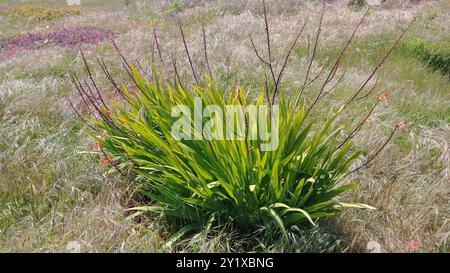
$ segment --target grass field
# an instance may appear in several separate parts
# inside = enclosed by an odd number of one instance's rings
[[[415,15],[416,21],[394,52],[378,72],[376,93],[389,92],[388,103],[376,109],[354,140],[357,147],[369,152],[382,143],[392,126],[404,119],[410,125],[396,137],[370,166],[347,177],[348,181],[356,181],[359,187],[347,195],[346,199],[375,206],[377,210],[346,210],[342,215],[319,222],[318,226],[291,233],[289,243],[265,238],[249,243],[246,237],[225,226],[191,236],[180,243],[166,246],[168,235],[176,228],[160,219],[142,218],[138,221],[128,218],[124,210],[137,202],[133,197],[134,185],[100,164],[101,156],[92,152],[93,141],[83,132],[83,124],[68,105],[67,98],[81,104],[68,75],[69,71],[86,76],[78,48],[71,43],[71,37],[80,32],[86,40],[82,47],[93,68],[93,75],[110,96],[114,96],[113,90],[94,63],[97,56],[102,56],[117,78],[129,81],[108,38],[112,36],[130,61],[148,69],[154,55],[155,63],[162,64],[152,51],[153,38],[152,25],[157,25],[163,61],[172,76],[171,56],[175,56],[181,77],[188,80],[190,72],[178,30],[177,18],[182,22],[194,63],[202,74],[203,61],[202,24],[205,25],[212,69],[222,84],[239,84],[256,93],[265,70],[254,54],[248,35],[252,34],[257,44],[264,44],[264,24],[260,2],[231,0],[191,1],[121,1],[83,0],[80,7],[68,7],[65,1],[16,1],[0,0],[0,252],[169,252],[173,251],[202,252],[254,251],[267,252],[368,252],[372,241],[379,243],[382,252],[450,252],[450,246],[450,23],[450,4],[447,0],[411,1],[387,1],[381,6],[372,8],[341,64],[346,70],[346,77],[336,91],[322,101],[317,117],[326,114],[360,85],[395,38]],[[307,68],[305,53],[308,47],[305,37],[314,35],[319,12],[318,1],[270,0],[268,4],[274,55],[281,56],[304,20],[309,20],[306,29],[286,70],[282,92],[295,95]],[[312,71],[318,72],[321,66],[333,60],[365,10],[347,6],[347,1],[338,1],[327,4],[322,36]],[[344,123],[348,132],[367,111],[371,103],[354,104]],[[58,43],[50,37],[62,36]]]

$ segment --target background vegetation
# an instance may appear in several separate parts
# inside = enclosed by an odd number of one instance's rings
[[[262,10],[258,1],[83,1],[79,13],[65,12],[65,1],[0,1],[0,251],[82,251],[86,252],[155,251],[366,251],[369,241],[379,242],[382,251],[450,251],[448,238],[450,234],[450,151],[450,95],[448,58],[450,45],[448,20],[450,9],[449,1],[385,1],[382,6],[373,8],[341,65],[346,68],[346,79],[338,90],[325,99],[316,115],[320,117],[352,93],[368,75],[371,68],[413,15],[418,19],[395,52],[378,73],[378,92],[389,92],[388,104],[377,109],[354,140],[356,146],[364,150],[374,150],[387,136],[392,125],[403,119],[409,120],[409,128],[388,145],[381,156],[367,168],[346,178],[360,185],[344,199],[373,205],[377,210],[350,210],[336,218],[320,222],[317,227],[292,232],[289,244],[265,238],[250,247],[242,235],[231,232],[226,227],[195,235],[179,244],[167,245],[168,235],[174,227],[158,219],[144,218],[137,222],[128,218],[123,209],[133,206],[132,185],[114,173],[105,173],[98,154],[90,152],[93,144],[82,130],[83,125],[70,108],[66,98],[81,102],[67,76],[68,71],[84,74],[78,49],[70,43],[58,43],[46,34],[57,33],[56,37],[88,37],[83,47],[89,61],[101,55],[115,75],[126,80],[126,73],[121,66],[105,33],[114,33],[117,43],[130,60],[148,69],[152,59],[170,65],[175,55],[181,77],[188,79],[190,73],[176,24],[176,17],[183,23],[195,65],[202,67],[202,22],[209,40],[210,61],[219,81],[226,85],[237,83],[251,91],[265,70],[255,57],[247,35],[251,34],[258,43],[264,40]],[[290,1],[268,0],[274,45],[274,54],[285,52],[285,40],[291,41],[304,19],[309,19],[306,35],[313,36],[318,9],[317,1]],[[362,10],[349,7],[347,1],[330,1],[324,23],[323,37],[313,69],[317,73],[323,64],[331,62],[362,15]],[[294,54],[285,75],[284,90],[296,91],[307,66],[304,54],[308,47],[304,38],[294,50]],[[360,103],[349,109],[350,115],[341,121],[349,131],[370,107],[370,103]],[[162,51],[161,59],[152,49],[154,44],[152,28],[156,23]],[[104,88],[108,86],[97,65],[92,73]],[[28,32],[46,39],[26,39],[21,43],[14,43],[18,37],[26,37]],[[49,9],[50,16],[35,21],[42,9]],[[77,27],[96,30],[85,35],[76,31]],[[34,12],[16,12],[25,7]],[[113,96],[112,88],[106,92]]]

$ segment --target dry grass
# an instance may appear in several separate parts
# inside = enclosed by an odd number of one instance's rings
[[[114,174],[104,174],[97,157],[83,154],[91,145],[81,131],[82,125],[66,104],[66,97],[74,97],[73,88],[67,77],[68,70],[83,73],[77,49],[50,46],[34,50],[24,50],[10,57],[0,54],[0,130],[0,251],[69,251],[73,249],[86,252],[157,251],[172,251],[162,247],[168,227],[158,221],[145,220],[141,223],[131,222],[122,211],[129,201],[130,186]],[[361,185],[348,199],[373,205],[378,211],[349,210],[334,220],[321,223],[319,228],[292,235],[292,245],[275,244],[262,241],[250,248],[260,251],[366,251],[368,241],[378,241],[385,252],[408,252],[410,241],[418,241],[421,251],[449,251],[450,219],[450,98],[448,77],[438,72],[433,72],[416,59],[395,53],[378,74],[379,86],[375,92],[390,92],[389,104],[377,109],[354,142],[369,152],[386,138],[388,128],[400,120],[408,119],[411,125],[408,130],[397,137],[370,167],[348,177]],[[247,35],[251,33],[257,43],[264,40],[262,10],[257,1],[219,1],[186,4],[176,15],[184,24],[189,46],[199,73],[205,73],[201,39],[201,22],[205,22],[212,69],[223,84],[239,83],[250,87],[262,78],[264,69],[255,57]],[[91,1],[81,10],[81,15],[69,16],[35,24],[16,23],[9,17],[0,17],[0,38],[8,38],[28,31],[39,32],[78,26],[107,27],[119,33],[117,43],[131,61],[139,61],[146,69],[150,66],[153,39],[151,29],[152,23],[157,22],[164,63],[170,68],[171,56],[176,56],[181,77],[191,79],[173,12],[169,15],[165,8],[170,1],[134,1],[127,7],[120,1],[114,6],[105,7],[100,1]],[[345,61],[348,70],[346,79],[334,94],[322,102],[324,112],[350,94],[367,75],[380,53],[411,17],[417,15],[418,21],[406,38],[416,37],[430,43],[439,43],[448,48],[448,18],[450,11],[448,1],[425,1],[418,5],[399,5],[389,1],[385,6],[371,11]],[[308,28],[286,71],[282,92],[297,92],[307,65],[304,55],[306,47],[305,36],[313,34],[317,22],[312,15],[317,13],[318,7],[310,2],[272,0],[269,4],[275,54],[281,54],[303,21],[308,19]],[[350,11],[344,1],[334,1],[327,10],[319,56],[313,67],[316,71],[334,55],[362,13]],[[229,231],[215,229],[206,239],[199,235],[192,238],[183,246],[185,251],[240,251],[249,249],[241,235],[230,236]],[[109,43],[85,47],[88,58],[93,61],[97,55],[104,56],[115,74],[119,77],[125,76]],[[350,129],[369,106],[364,103],[349,109],[355,119],[345,121]],[[108,86],[97,68],[93,75]],[[166,76],[171,77],[173,72],[169,69]]]

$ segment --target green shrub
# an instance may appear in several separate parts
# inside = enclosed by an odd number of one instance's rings
[[[181,24],[180,31],[191,70],[196,84],[188,85],[180,81],[174,64],[176,77],[167,81],[160,79],[154,65],[151,75],[144,79],[135,67],[129,64],[113,42],[135,87],[132,91],[125,86],[116,84],[104,64],[100,63],[106,75],[122,98],[111,105],[106,103],[95,83],[83,54],[83,59],[93,85],[83,84],[74,76],[74,82],[87,107],[96,112],[96,118],[85,119],[77,112],[90,129],[88,133],[95,139],[104,156],[102,162],[110,166],[131,180],[139,181],[139,193],[147,198],[148,204],[130,209],[137,213],[152,212],[185,226],[173,237],[177,238],[187,232],[225,223],[231,223],[239,230],[249,233],[263,230],[271,232],[277,229],[287,238],[286,230],[290,228],[299,229],[305,223],[315,224],[317,219],[334,215],[346,207],[361,208],[373,208],[363,204],[342,202],[339,197],[343,193],[356,187],[355,183],[341,184],[343,177],[369,164],[391,140],[397,130],[406,126],[406,121],[398,124],[382,146],[363,164],[349,172],[349,168],[362,152],[352,149],[351,138],[356,134],[378,104],[386,100],[387,94],[380,95],[368,113],[345,140],[338,139],[342,128],[336,127],[337,119],[353,101],[369,97],[374,89],[362,93],[372,77],[397,44],[406,30],[400,36],[377,64],[369,77],[353,95],[322,124],[310,115],[317,102],[331,90],[325,91],[328,84],[335,77],[341,58],[349,47],[345,46],[326,77],[313,102],[307,105],[303,95],[305,90],[312,91],[308,86],[312,77],[308,69],[300,92],[292,99],[279,94],[282,75],[292,50],[303,31],[304,24],[286,55],[283,67],[272,75],[274,81],[270,88],[266,78],[261,84],[261,95],[255,99],[246,96],[243,89],[220,90],[214,81],[207,57],[205,30],[203,34],[205,59],[209,74],[203,81],[197,75],[188,50]],[[180,116],[173,115],[178,106],[184,106],[182,117],[189,121],[184,127],[187,137],[181,138],[173,132],[174,125],[180,121]],[[319,38],[323,15],[323,10],[309,62],[309,68],[313,63]],[[270,132],[276,132],[271,139],[273,146],[265,147],[267,130],[259,131],[263,123]],[[274,72],[273,62],[264,60],[251,39],[257,57]],[[265,5],[264,11],[269,57],[271,48]],[[238,109],[230,115],[222,115],[230,105]],[[267,109],[259,113],[259,119],[253,119],[253,109]],[[203,108],[214,106],[216,110],[204,114]],[[223,138],[230,128],[235,130],[231,137]],[[362,24],[363,18],[354,31]]]
[[[111,122],[92,120],[104,132],[105,138],[101,139],[91,132],[116,165],[133,163],[133,171],[144,180],[140,192],[155,204],[140,208],[183,220],[197,230],[213,217],[222,222],[232,220],[240,230],[253,231],[274,221],[281,230],[306,220],[313,223],[315,219],[336,214],[346,206],[367,207],[359,204],[347,204],[333,199],[345,191],[355,188],[357,184],[336,185],[360,152],[350,153],[351,142],[337,152],[335,141],[340,129],[328,133],[329,127],[339,114],[338,110],[322,127],[313,129],[312,122],[308,121],[304,106],[298,110],[293,102],[282,97],[279,104],[280,139],[278,148],[274,151],[261,151],[259,140],[185,140],[177,141],[171,133],[171,127],[177,119],[171,116],[172,108],[178,105],[188,105],[193,114],[195,97],[200,97],[204,106],[217,105],[224,109],[228,105],[239,105],[238,96],[232,95],[225,99],[212,80],[205,86],[195,86],[191,91],[179,86],[174,88],[164,82],[144,80],[133,67],[133,78],[138,84],[141,93],[133,97],[125,88],[126,99],[130,102],[129,108],[116,102],[116,108],[110,110]],[[256,101],[248,102],[241,91],[240,97],[245,107],[262,105],[264,101],[262,96]],[[249,116],[237,115],[236,122],[244,125]],[[194,125],[193,134],[203,134]],[[211,119],[205,118],[204,125]],[[248,128],[256,124],[247,124]]]

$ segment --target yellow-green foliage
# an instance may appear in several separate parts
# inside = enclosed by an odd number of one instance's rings
[[[50,20],[72,15],[80,15],[80,8],[76,7],[51,8],[43,8],[31,7],[23,6],[25,7],[13,8],[8,8],[0,10],[0,16],[5,16],[14,19],[24,19],[32,21],[37,21]]]
[[[344,185],[339,184],[349,167],[360,155],[359,151],[351,151],[351,142],[338,148],[335,140],[342,128],[329,132],[332,123],[341,113],[340,109],[322,126],[314,126],[314,122],[308,118],[308,111],[282,96],[279,105],[280,138],[278,148],[273,151],[260,150],[260,140],[243,139],[231,140],[185,140],[177,141],[171,133],[171,128],[175,120],[170,114],[174,106],[185,105],[194,113],[196,96],[205,106],[214,105],[224,110],[227,105],[241,105],[243,109],[252,106],[261,106],[264,102],[264,95],[254,102],[246,101],[245,92],[237,91],[238,95],[230,95],[227,99],[211,79],[208,85],[186,89],[180,85],[173,87],[156,79],[152,81],[145,79],[132,67],[132,75],[141,93],[133,96],[124,88],[122,93],[129,105],[123,105],[117,102],[114,108],[98,112],[104,119],[90,119],[96,130],[89,132],[98,142],[105,156],[103,162],[117,168],[129,168],[142,181],[141,193],[152,201],[149,206],[134,208],[139,211],[149,211],[180,220],[189,224],[182,231],[199,229],[214,219],[220,222],[231,222],[244,231],[255,231],[263,227],[270,228],[275,224],[286,236],[286,229],[308,221],[313,224],[316,219],[334,215],[346,207],[361,208],[372,208],[363,204],[351,204],[338,201],[334,198],[357,186],[352,183]],[[246,131],[256,126],[248,117],[238,114],[236,124],[245,124]],[[203,135],[195,125],[192,129],[196,135]],[[227,128],[223,119],[219,118],[220,128]],[[100,133],[102,137],[97,137],[95,133]],[[84,88],[79,86],[81,94]],[[93,104],[96,109],[100,107]]]

